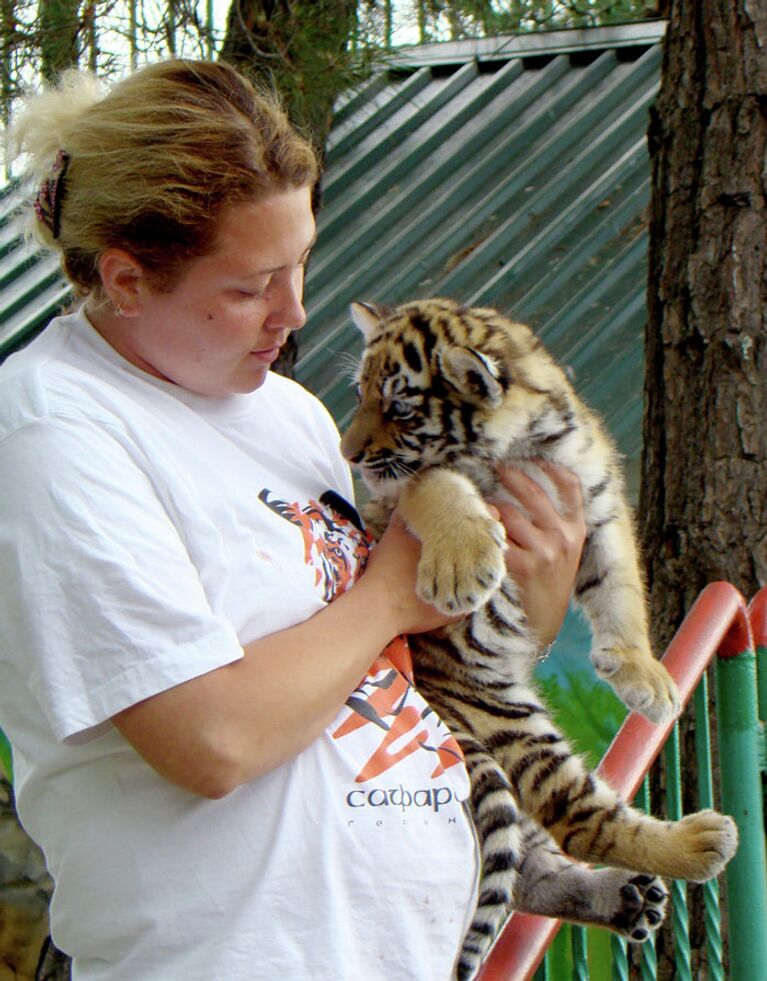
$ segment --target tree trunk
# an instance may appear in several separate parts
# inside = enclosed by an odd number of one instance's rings
[[[13,75],[13,53],[16,42],[16,0],[0,0],[0,105],[3,127],[7,127],[10,120],[10,109],[15,87],[17,83]]]
[[[226,33],[220,58],[233,64],[251,77],[276,88],[281,94],[294,121],[308,130],[317,147],[324,147],[332,121],[333,105],[338,95],[355,77],[355,57],[348,43],[356,24],[356,0],[234,0],[228,13]]]
[[[765,342],[767,232],[764,161],[767,139],[767,5],[763,0],[672,0],[664,54],[661,90],[651,115],[649,137],[653,182],[650,235],[643,472],[640,521],[651,599],[651,619],[656,650],[664,650],[699,591],[711,580],[728,579],[749,598],[767,579],[767,348]],[[701,958],[700,911],[693,915],[692,955]],[[666,953],[671,941],[668,931],[661,941],[661,977],[672,976]],[[687,754],[691,725],[687,723],[682,734]]]
[[[79,57],[79,33],[80,29],[79,10],[79,0],[41,0],[39,7],[41,71],[45,80],[52,80],[64,69],[76,64]]]

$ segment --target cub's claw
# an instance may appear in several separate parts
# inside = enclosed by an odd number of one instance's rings
[[[453,528],[449,539],[436,542],[422,541],[422,554],[418,569],[417,588],[418,595],[444,613],[452,615],[464,614],[480,609],[498,589],[506,574],[504,555],[505,533],[502,525],[493,519],[475,519],[465,529]]]
[[[738,831],[735,822],[728,816],[712,810],[704,810],[686,816],[672,826],[677,837],[675,844],[680,863],[684,865],[680,876],[690,881],[703,882],[719,875],[737,850],[738,840]]]
[[[623,703],[632,711],[638,711],[655,724],[669,722],[680,712],[681,704],[677,687],[664,665],[648,654],[639,650],[613,647],[609,648],[602,647],[593,652],[591,658],[597,674],[609,683]]]

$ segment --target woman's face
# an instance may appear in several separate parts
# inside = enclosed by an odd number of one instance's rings
[[[127,360],[150,373],[200,394],[220,396],[253,391],[263,383],[270,367],[290,333],[304,325],[306,317],[302,303],[304,267],[316,233],[309,187],[279,192],[257,202],[242,202],[223,210],[212,253],[189,261],[178,284],[169,292],[156,292],[142,279],[135,308],[125,311],[118,336],[104,335]]]

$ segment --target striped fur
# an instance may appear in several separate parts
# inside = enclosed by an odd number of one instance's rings
[[[503,495],[496,471],[500,462],[521,466],[540,482],[558,505],[554,485],[533,461],[545,458],[577,473],[583,490],[588,533],[573,595],[589,619],[593,636],[591,658],[598,675],[607,680],[627,706],[658,722],[669,720],[679,709],[676,686],[649,649],[644,588],[616,451],[595,415],[579,400],[563,372],[528,329],[487,308],[464,308],[447,299],[416,301],[388,311],[356,303],[351,312],[367,341],[358,376],[360,403],[342,442],[342,451],[359,469],[372,494],[365,515],[374,534],[383,530],[395,505],[422,546],[417,585],[419,594],[445,612],[470,614],[438,632],[411,637],[419,688],[461,741],[472,782],[472,808],[484,864],[478,907],[455,970],[459,979],[473,978],[511,908],[606,926],[635,941],[644,941],[663,919],[667,893],[657,874],[702,881],[719,873],[736,849],[737,835],[733,821],[710,810],[691,815],[672,825],[634,811],[584,766],[556,729],[536,691],[532,676],[540,646],[528,625],[514,582],[505,574],[503,526],[491,516],[483,500]],[[619,868],[589,870],[567,856]]]

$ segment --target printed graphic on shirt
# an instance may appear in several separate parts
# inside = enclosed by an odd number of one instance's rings
[[[369,672],[345,703],[347,711],[331,733],[333,739],[350,741],[356,772],[354,785],[367,787],[348,791],[346,802],[350,808],[425,808],[436,813],[451,802],[461,803],[456,788],[466,785],[462,779],[445,782],[444,773],[464,761],[459,744],[436,714],[430,709],[413,686],[412,661],[406,637],[396,638],[376,660]],[[352,505],[332,490],[322,494],[319,502],[311,500],[303,504],[284,500],[266,488],[259,493],[259,499],[274,512],[300,529],[304,545],[304,561],[315,570],[315,583],[327,603],[346,590],[365,567],[372,543]],[[413,771],[399,780],[401,764],[416,754],[422,754],[421,778],[417,786],[410,785]]]
[[[433,757],[430,778],[435,781],[449,768],[464,761],[460,746],[444,724],[413,689],[411,672],[397,669],[411,663],[406,638],[396,638],[376,661],[366,677],[345,703],[350,712],[332,733],[337,740],[350,735],[365,727],[370,727],[379,734],[378,744],[356,775],[356,783],[364,783],[396,767],[399,762],[417,752],[428,753]]]
[[[364,568],[370,551],[370,541],[353,506],[333,490],[322,494],[319,502],[311,499],[305,505],[280,499],[267,488],[259,492],[259,500],[274,512],[300,529],[303,537],[305,563],[315,569],[315,584],[322,594],[323,600],[329,603],[338,595],[344,592]]]

